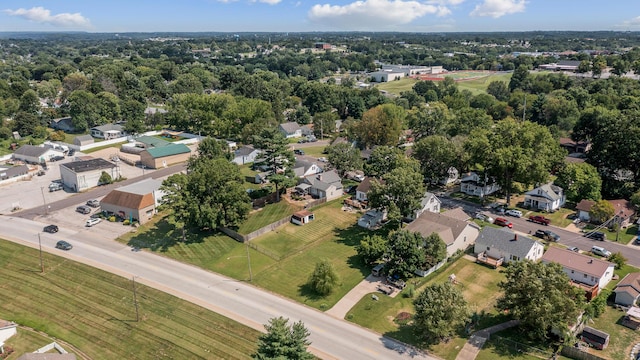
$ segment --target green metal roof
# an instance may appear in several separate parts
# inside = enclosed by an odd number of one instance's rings
[[[190,149],[186,145],[182,144],[170,144],[165,146],[147,149],[146,151],[154,158],[158,158],[175,155],[185,153],[189,153]]]
[[[149,136],[143,136],[136,138],[136,141],[146,144],[149,147],[160,147],[169,145],[171,142],[155,137]]]

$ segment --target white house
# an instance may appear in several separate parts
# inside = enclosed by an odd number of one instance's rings
[[[513,261],[518,261],[526,259],[534,261],[538,260],[543,256],[544,248],[543,244],[526,236],[519,235],[506,228],[496,228],[487,226],[483,228],[475,242],[474,250],[479,262],[485,262],[496,266]],[[486,260],[497,260],[496,264]]]
[[[466,194],[474,196],[482,197],[490,195],[501,189],[500,186],[496,183],[494,178],[491,178],[485,175],[485,176],[480,175],[474,172],[472,172],[460,180],[460,191]]]
[[[578,218],[582,221],[589,222],[590,220],[590,215],[589,213],[592,207],[595,203],[595,201],[589,200],[582,200],[576,205],[576,209],[578,213]]]
[[[296,159],[293,170],[296,176],[300,178],[320,173],[324,170],[315,163],[304,160]]]
[[[103,172],[107,172],[114,181],[120,175],[118,167],[115,164],[101,158],[94,158],[94,159],[74,161],[63,164],[60,165],[60,172],[62,181],[64,185],[78,192],[100,185],[99,180]]]
[[[241,165],[254,162],[261,152],[260,150],[256,149],[253,146],[247,145],[241,147],[234,151],[234,157],[231,162]]]
[[[13,336],[16,335],[17,331],[17,325],[16,323],[0,319],[0,353],[4,353],[4,342]]]
[[[344,195],[341,179],[335,170],[325,172],[311,175],[304,177],[296,188],[301,191],[309,194],[317,198],[327,198],[327,202]]]
[[[454,167],[450,167],[447,172],[447,175],[441,179],[440,179],[439,183],[446,186],[456,183],[459,179],[459,171]]]
[[[118,124],[107,124],[90,128],[90,135],[96,138],[101,138],[107,140],[122,137],[125,135],[123,126]]]
[[[13,159],[23,161],[28,163],[39,164],[49,161],[56,156],[64,156],[64,152],[61,150],[53,149],[53,148],[29,145],[22,145],[13,153],[12,157]]]
[[[464,251],[468,247],[474,244],[479,234],[479,229],[475,225],[443,214],[430,212],[425,212],[418,218],[409,224],[406,228],[408,231],[420,233],[424,238],[434,233],[438,234],[445,244],[447,251],[447,256],[452,256],[456,251],[460,250]]]
[[[422,197],[420,207],[419,209],[415,211],[411,219],[417,219],[425,212],[439,213],[441,208],[441,202],[439,198],[434,194],[430,192],[426,192],[424,196]],[[357,194],[357,189],[356,192]]]
[[[615,296],[615,303],[626,306],[632,306],[638,303],[638,301],[640,298],[640,272],[633,273],[629,273],[619,282],[614,290]]]
[[[525,193],[524,206],[535,209],[550,212],[556,211],[564,205],[566,200],[566,197],[561,187],[551,184],[545,184]]]
[[[355,196],[357,201],[364,202],[368,201],[368,199],[367,195],[371,187],[371,182],[374,181],[381,181],[380,179],[376,179],[371,177],[366,177],[357,187]]]
[[[287,138],[293,138],[302,137],[302,129],[298,123],[294,122],[287,122],[279,125],[279,129],[282,134]]]
[[[612,279],[614,272],[615,265],[610,262],[561,248],[555,247],[549,247],[542,257],[542,263],[549,263],[553,262],[561,265],[564,271],[572,281],[592,287],[598,285],[597,293],[607,285]]]

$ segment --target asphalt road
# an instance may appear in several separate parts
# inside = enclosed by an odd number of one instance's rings
[[[301,320],[310,331],[311,351],[317,356],[324,359],[434,359],[374,332],[255,287],[250,284],[232,279],[144,251],[134,252],[128,247],[101,236],[92,235],[92,231],[78,231],[63,228],[56,234],[41,233],[42,250],[61,256],[129,278],[135,277],[136,281],[174,295],[214,311],[260,331],[264,331],[263,325],[272,317],[283,316],[293,321]],[[0,216],[0,237],[31,247],[38,248],[38,235],[44,224],[24,218],[9,216]],[[55,250],[55,242],[62,239],[70,242],[74,247],[69,251]],[[97,196],[89,192],[90,197]]]

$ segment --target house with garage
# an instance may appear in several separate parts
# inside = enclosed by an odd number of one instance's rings
[[[601,290],[611,281],[614,273],[615,264],[607,261],[558,247],[549,247],[541,259],[543,263],[556,263],[561,265],[565,273],[571,280],[573,284],[582,288],[586,293],[589,300],[598,295]]]
[[[637,304],[640,299],[640,272],[634,272],[626,275],[616,286],[614,290],[615,296],[615,303],[620,305],[627,306],[633,306]]]
[[[146,149],[140,153],[140,163],[147,168],[155,169],[187,161],[191,155],[191,151],[189,147],[184,144],[172,143],[171,144],[164,146]]]
[[[94,138],[90,135],[79,135],[81,136],[76,136],[73,141],[73,144],[80,147],[92,144],[95,142]]]
[[[424,238],[434,233],[438,234],[446,245],[447,255],[449,257],[459,250],[463,251],[474,244],[479,234],[479,227],[474,224],[438,213],[428,212],[424,212],[420,217],[410,223],[406,228],[408,231],[420,233]]]
[[[239,148],[234,151],[234,156],[232,162],[237,164],[242,165],[255,162],[255,161],[261,153],[261,150],[256,149],[250,145],[246,145]]]
[[[300,182],[296,187],[296,192],[304,194],[308,194],[316,198],[325,198],[329,201],[338,198],[344,194],[341,179],[335,170],[324,172],[307,176],[300,180]]]
[[[621,228],[625,228],[631,225],[633,215],[635,214],[635,210],[629,201],[625,199],[618,199],[616,200],[606,200],[611,204],[614,209],[614,214],[613,224],[619,224]],[[576,206],[577,215],[580,220],[587,222],[592,221],[589,213],[595,202],[591,200],[581,200]]]
[[[566,203],[566,196],[561,187],[551,184],[545,184],[525,193],[524,206],[536,210],[551,212],[553,212],[561,208]]]
[[[113,163],[101,158],[92,158],[90,159],[80,160],[66,163],[60,165],[60,172],[63,185],[77,192],[83,191],[101,185],[99,179],[105,171],[112,179],[116,179],[120,176],[118,167]]]
[[[324,170],[314,162],[312,162],[296,158],[293,170],[297,177],[301,178],[320,173]]]
[[[125,134],[123,126],[118,124],[106,124],[104,125],[97,126],[90,129],[90,133],[94,138],[98,138],[108,140],[123,137]]]
[[[595,201],[591,200],[581,200],[576,206],[577,215],[580,220],[582,221],[589,222],[590,220],[590,215],[589,213],[592,207],[595,203]]]
[[[460,191],[465,194],[475,196],[482,197],[490,195],[500,190],[500,186],[496,183],[495,178],[485,175],[472,172],[467,175],[461,179],[460,184]]]
[[[52,119],[50,122],[50,127],[55,130],[60,130],[68,133],[72,133],[76,131],[76,130],[73,124],[72,119],[71,117],[64,117],[62,118]]]
[[[410,219],[414,220],[418,218],[425,212],[439,213],[441,208],[441,201],[436,195],[432,193],[427,191],[422,198],[419,209],[416,210],[413,215]]]
[[[141,224],[143,224],[150,220],[157,212],[158,207],[164,194],[160,189],[163,181],[152,179],[146,179],[130,185],[120,187],[113,190],[104,197],[100,202],[101,210],[115,214],[123,219],[136,220]]]
[[[486,226],[482,230],[476,240],[474,247],[477,262],[486,264],[495,267],[514,261],[520,261],[526,259],[534,261],[538,260],[543,256],[544,250],[543,244],[538,241],[522,235],[517,234],[506,228],[497,228]]]
[[[287,122],[279,125],[279,131],[287,138],[295,138],[302,137],[302,129],[298,123],[294,122]]]
[[[41,164],[50,161],[53,157],[60,156],[64,156],[64,152],[62,150],[54,149],[49,147],[28,145],[26,144],[19,147],[12,155],[12,159],[21,161],[32,164]]]

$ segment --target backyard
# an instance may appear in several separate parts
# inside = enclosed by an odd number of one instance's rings
[[[623,311],[607,306],[605,312],[598,318],[593,321],[589,326],[610,334],[610,342],[607,348],[603,350],[589,349],[589,352],[595,355],[614,360],[622,360],[629,359],[629,355],[633,346],[640,343],[640,335],[638,332],[621,325],[620,321],[626,315]]]
[[[11,301],[0,301],[0,318],[13,321],[45,333],[52,338],[60,339],[83,352],[67,349],[93,359],[147,359],[164,357],[181,358],[204,358],[248,359],[255,350],[258,332],[206,309],[141,284],[136,286],[141,321],[136,321],[136,312],[133,305],[132,282],[127,279],[47,253],[43,254],[45,273],[39,273],[38,250],[0,240],[0,288],[3,294],[11,294]],[[9,345],[29,351],[49,341],[22,331]]]

